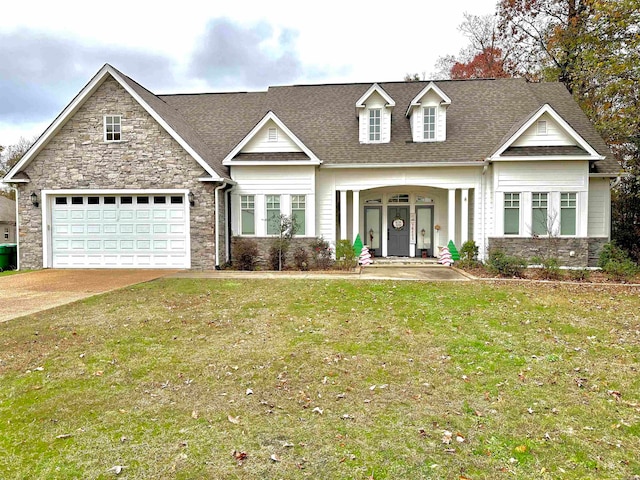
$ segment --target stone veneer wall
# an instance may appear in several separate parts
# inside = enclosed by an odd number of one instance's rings
[[[191,264],[194,269],[213,269],[215,262],[214,183],[198,181],[206,174],[203,169],[114,79],[107,79],[95,92],[28,166],[25,170],[31,181],[27,184],[19,184],[20,240],[21,269],[42,268],[42,208],[32,206],[29,196],[33,190],[41,197],[40,189],[188,189],[193,192],[196,200],[190,211]],[[109,114],[122,115],[122,142],[106,143],[103,139],[103,116]],[[221,254],[224,255],[224,236],[222,236]]]
[[[609,242],[609,238],[589,238],[588,255],[588,267],[598,267],[599,256],[605,244]]]
[[[560,265],[572,267],[582,267],[593,266],[592,257],[597,255],[607,239],[585,238],[561,238],[557,237],[547,238],[543,237],[533,238],[511,237],[491,237],[489,241],[489,249],[499,249],[510,255],[514,255],[529,259],[536,256],[556,257],[559,261]],[[572,250],[575,254],[573,257],[569,255]]]
[[[317,239],[314,237],[294,237],[291,242],[289,249],[286,256],[286,267],[291,268],[291,267],[295,268],[295,263],[293,255],[294,251],[299,247],[303,247],[307,249],[309,253],[309,258],[311,261],[311,244]],[[255,241],[258,247],[258,256],[257,265],[264,269],[269,267],[269,250],[274,237],[249,237],[250,239]],[[233,263],[233,247],[232,249],[232,265]],[[232,240],[232,248],[235,238],[235,236]]]

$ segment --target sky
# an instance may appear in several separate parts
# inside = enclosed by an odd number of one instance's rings
[[[456,53],[468,43],[457,28],[465,12],[476,15],[493,14],[497,0],[413,1],[371,1],[325,0],[320,2],[294,1],[193,0],[108,2],[23,0],[3,3],[0,25],[0,145],[13,145],[22,137],[29,139],[39,136],[100,68],[109,63],[156,94],[263,90],[272,85],[356,82],[378,82],[400,80],[408,73],[418,73],[429,78],[439,57]]]

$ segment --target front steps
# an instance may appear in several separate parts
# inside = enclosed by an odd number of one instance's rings
[[[444,267],[444,265],[439,264],[437,258],[425,258],[403,257],[374,257],[371,264],[366,268],[377,267],[381,268],[386,267]]]

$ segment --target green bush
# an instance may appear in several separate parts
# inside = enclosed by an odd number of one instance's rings
[[[332,252],[329,243],[321,237],[317,237],[311,244],[311,254],[314,264],[314,268],[322,270],[326,270],[330,268],[333,264]]]
[[[493,250],[489,252],[489,256],[487,264],[489,271],[503,277],[521,277],[527,265],[526,261],[520,257],[507,255],[503,252],[499,250]]]
[[[572,280],[577,281],[585,281],[589,279],[591,274],[591,271],[587,269],[572,269],[567,272],[569,272],[569,276]]]
[[[236,237],[233,239],[232,248],[233,248],[232,255],[234,265],[240,270],[249,270],[251,271],[255,269],[258,259],[259,251],[257,242],[253,239],[241,237]]]
[[[603,270],[609,278],[618,281],[626,281],[630,280],[638,274],[638,267],[631,259],[627,258],[622,261],[613,259],[608,261],[604,267]]]
[[[561,271],[559,267],[559,262],[557,258],[553,257],[544,258],[538,257],[534,257],[530,260],[532,264],[540,265],[540,271],[542,278],[549,280],[559,280],[562,276]]]
[[[357,258],[355,254],[354,250],[349,240],[339,240],[336,245],[336,263],[339,268],[346,270],[354,268],[357,266]]]
[[[268,255],[268,264],[270,269],[276,271],[285,269],[286,261],[287,254],[290,246],[290,239],[282,238],[274,238],[271,242]]]
[[[294,250],[293,255],[295,265],[298,270],[304,271],[309,270],[309,253],[304,247],[300,246]]]
[[[603,247],[601,251],[599,256],[598,267],[604,269],[609,261],[615,261],[623,263],[625,261],[629,259],[627,252],[619,247],[613,242],[607,242]]]
[[[472,240],[467,240],[462,246],[459,253],[460,255],[460,261],[456,264],[461,268],[470,268],[474,267],[478,265],[477,257],[479,252],[479,248],[476,243],[476,242]]]

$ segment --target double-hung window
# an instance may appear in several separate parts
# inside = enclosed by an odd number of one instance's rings
[[[306,199],[305,195],[292,195],[291,200],[292,217],[297,227],[297,234],[302,235],[306,235]]]
[[[381,109],[369,109],[369,141],[381,141]]]
[[[520,193],[504,193],[504,235],[519,235],[520,215]]]
[[[107,142],[115,142],[121,140],[121,115],[108,115],[104,117],[104,140]]]
[[[255,199],[254,195],[241,195],[241,234],[246,235],[255,235]]]
[[[425,107],[423,111],[423,126],[424,130],[423,135],[424,140],[436,140],[436,107],[432,106],[433,107]]]
[[[266,195],[266,208],[267,230],[267,235],[278,235],[280,228],[280,195]]]
[[[533,235],[546,235],[548,232],[548,193],[532,193],[532,221],[531,230]]]
[[[561,193],[560,218],[560,235],[576,235],[577,207],[577,193]]]

